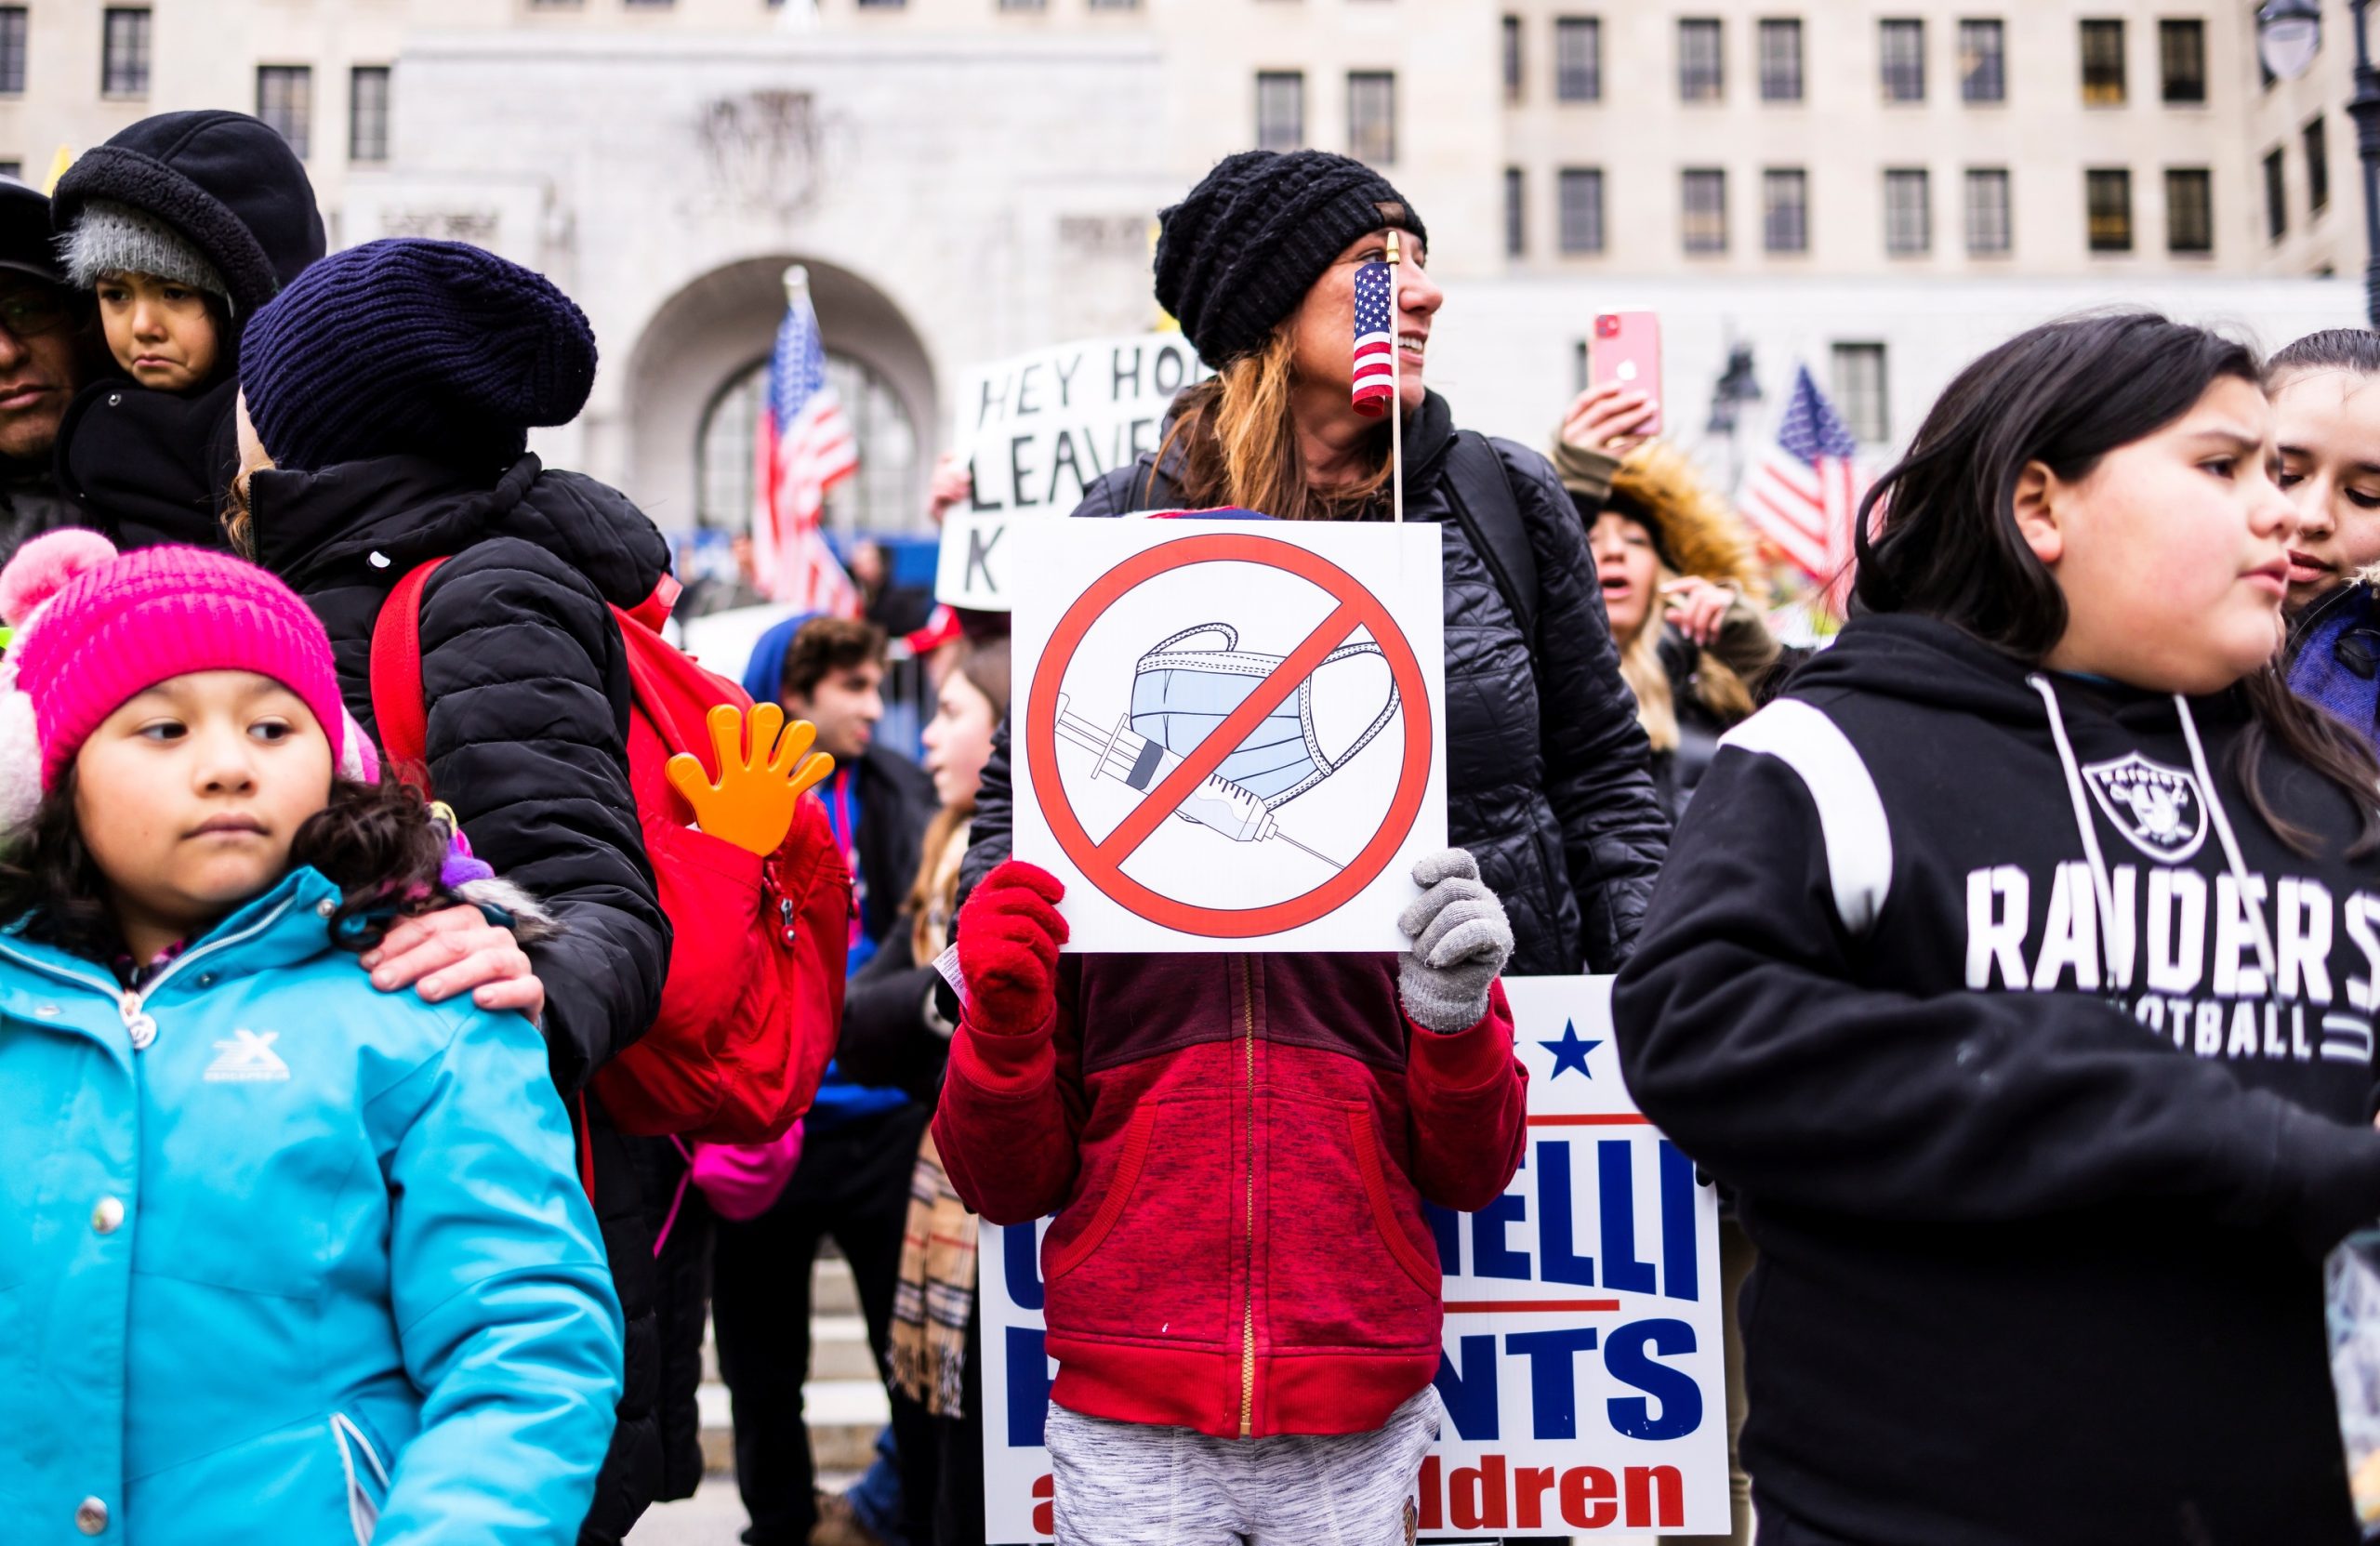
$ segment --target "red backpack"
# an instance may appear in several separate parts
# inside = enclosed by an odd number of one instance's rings
[[[720,773],[705,720],[710,708],[724,702],[748,711],[752,702],[739,685],[706,670],[632,614],[615,606],[633,686],[628,748],[631,786],[662,907],[675,938],[659,1015],[644,1036],[596,1073],[591,1085],[618,1128],[631,1134],[748,1144],[778,1137],[808,1109],[835,1046],[843,1003],[853,888],[820,801],[804,798],[784,841],[766,859],[695,829],[691,807],[666,780],[664,766],[676,752],[694,754],[714,781]],[[371,696],[383,748],[403,779],[428,794],[425,700],[418,635],[424,587],[443,558],[415,567],[392,589],[375,624],[370,656]]]

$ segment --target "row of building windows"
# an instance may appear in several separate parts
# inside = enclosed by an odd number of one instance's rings
[[[1395,157],[1395,78],[1393,72],[1357,71],[1346,74],[1348,153],[1372,165],[1389,165]],[[1305,77],[1302,72],[1267,71],[1257,74],[1255,141],[1260,150],[1294,151],[1305,145]]]
[[[110,7],[102,12],[101,93],[108,98],[139,99],[150,91],[152,12],[148,7]],[[301,159],[312,155],[313,122],[313,69],[301,65],[262,65],[256,71],[256,115],[283,134]],[[350,73],[348,152],[351,162],[383,163],[389,156],[390,69],[386,66],[359,66]],[[24,93],[28,71],[28,7],[21,5],[0,5],[0,96]]]
[[[314,116],[312,70],[307,66],[265,65],[258,68],[256,115],[281,133],[302,160],[311,156]],[[391,73],[388,66],[358,66],[350,71],[348,156],[350,162],[364,164],[384,163],[390,155],[390,106]]]
[[[1048,0],[994,0],[995,8],[1003,11],[1042,11],[1050,8]],[[1092,10],[1129,10],[1137,8],[1141,0],[1082,0],[1087,8]],[[871,9],[898,9],[905,7],[906,0],[857,0],[857,7]],[[551,7],[578,5],[579,0],[538,0],[539,4]],[[673,0],[629,0],[630,4],[668,6]],[[784,0],[767,0],[773,7],[782,4]]]
[[[586,9],[587,0],[528,0],[529,9],[550,11]],[[1046,0],[994,0],[996,8],[1006,11],[1038,11],[1049,8]],[[1126,10],[1138,8],[1141,0],[1081,0],[1087,8],[1093,10],[1114,9]],[[675,6],[675,0],[618,0],[624,8],[634,10],[667,9]],[[856,0],[856,7],[866,9],[898,9],[906,7],[906,0]],[[764,0],[771,9],[781,7],[785,0]]]
[[[1923,257],[1934,251],[1932,178],[1925,168],[1886,168],[1884,173],[1884,248],[1891,257]],[[1598,167],[1566,167],[1556,171],[1556,246],[1565,256],[1591,256],[1606,251],[1605,173]],[[1964,173],[1964,250],[1973,257],[2002,257],[2013,251],[2010,172],[2005,167],[1973,167]],[[1774,256],[1806,253],[1811,237],[1809,175],[1804,167],[1771,167],[1761,172],[1762,248]],[[1730,251],[1726,171],[1719,168],[1686,168],[1680,174],[1682,248],[1689,256],[1718,256]],[[2208,255],[2215,247],[2211,173],[2202,166],[2165,169],[2166,251],[2178,255]],[[2089,250],[2099,253],[2130,253],[2135,245],[2130,170],[2095,167],[2084,172]],[[1528,203],[1527,173],[1516,166],[1504,171],[1506,252],[1515,258],[1528,254]]]
[[[1575,15],[1554,19],[1554,98],[1562,102],[1596,102],[1603,95],[1601,19]],[[1966,19],[1957,22],[1957,65],[1960,99],[1968,103],[1998,103],[2007,99],[2006,28],[1998,19]],[[2161,99],[2169,105],[2201,105],[2206,100],[2207,71],[2204,23],[2197,19],[2170,19],[2158,21]],[[1923,102],[1927,97],[1925,24],[1922,19],[1884,19],[1878,22],[1879,85],[1884,101],[1897,103]],[[1795,18],[1769,18],[1755,22],[1758,98],[1768,102],[1799,102],[1805,99],[1804,24]],[[2086,106],[2122,106],[2127,99],[2124,20],[2086,20],[2080,23],[2081,91]],[[1713,103],[1725,98],[1724,22],[1716,18],[1686,18],[1677,22],[1677,84],[1681,100]],[[1502,76],[1507,101],[1525,99],[1527,68],[1524,19],[1509,14],[1502,19]]]
[[[2326,210],[2330,194],[2326,128],[2323,119],[2318,116],[2305,125],[2299,135],[2306,169],[2308,221]],[[2285,146],[2276,144],[2262,160],[2268,234],[2269,240],[2277,243],[2286,235],[2289,224],[2286,188]]]
[[[101,12],[101,95],[110,98],[140,98],[149,92],[152,58],[152,12],[147,7],[107,7]],[[26,5],[0,6],[0,95],[20,94],[26,90],[29,59],[29,18]]]

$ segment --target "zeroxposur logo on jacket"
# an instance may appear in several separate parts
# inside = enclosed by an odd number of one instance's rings
[[[271,1050],[279,1033],[271,1031],[260,1033],[243,1027],[235,1029],[231,1039],[212,1042],[218,1054],[203,1074],[204,1082],[258,1082],[287,1081],[292,1076],[286,1064]]]
[[[2081,773],[2104,814],[2136,847],[2153,859],[2168,864],[2185,861],[2197,852],[2205,839],[2209,823],[2207,805],[2193,773],[2159,764],[2135,752],[2117,760],[2082,766]]]

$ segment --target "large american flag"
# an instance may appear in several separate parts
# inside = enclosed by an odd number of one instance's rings
[[[1354,284],[1354,337],[1352,402],[1355,411],[1368,417],[1382,416],[1395,390],[1393,267],[1376,260],[1359,266]]]
[[[1839,614],[1854,553],[1852,539],[1858,503],[1868,485],[1857,464],[1858,443],[1804,366],[1799,366],[1772,444],[1749,474],[1739,500],[1742,512],[1763,537],[1798,568],[1828,590],[1830,603]]]
[[[862,607],[858,590],[837,561],[823,535],[821,521],[826,492],[857,469],[857,445],[826,372],[826,358],[816,322],[806,297],[792,299],[775,338],[756,442],[756,508],[753,524],[755,583],[770,598],[809,611],[857,616]]]

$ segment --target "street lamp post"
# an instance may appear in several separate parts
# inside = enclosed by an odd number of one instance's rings
[[[2355,90],[2347,110],[2356,126],[2361,175],[2367,243],[2365,283],[2368,325],[2380,329],[2380,72],[2375,72],[2371,59],[2365,25],[2368,0],[2349,0],[2356,49],[2354,74]]]
[[[2372,63],[2365,24],[2369,0],[2347,0],[2355,43],[2354,92],[2347,109],[2356,126],[2364,198],[2367,253],[2365,278],[2367,322],[2380,329],[2380,75]],[[2320,14],[2316,0],[2269,0],[2256,12],[2257,46],[2263,67],[2274,77],[2294,81],[2309,69],[2320,45]]]

